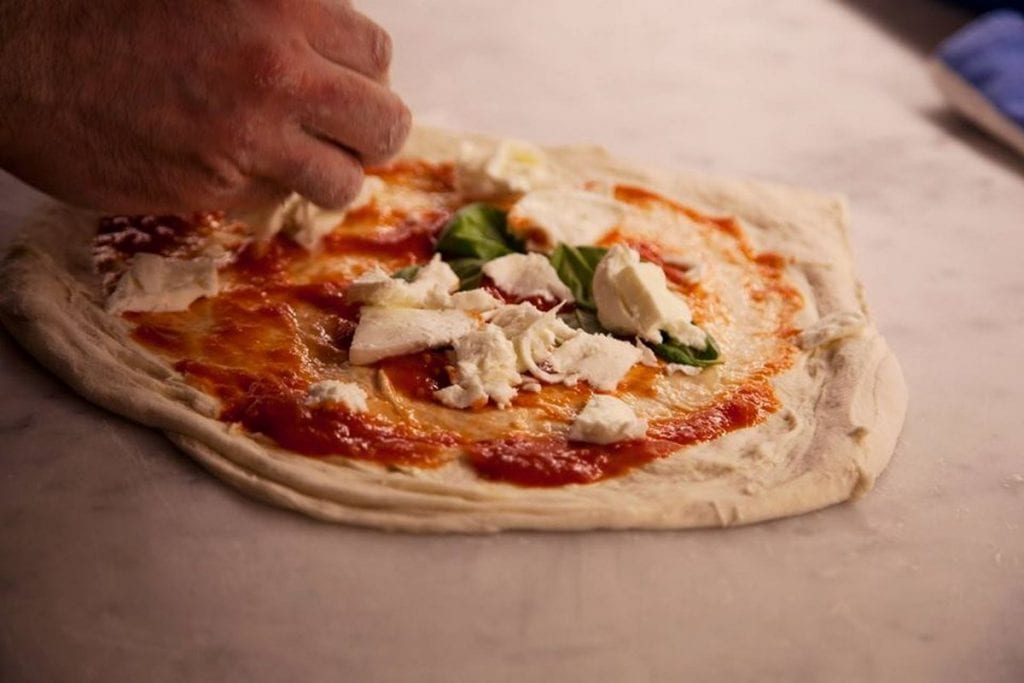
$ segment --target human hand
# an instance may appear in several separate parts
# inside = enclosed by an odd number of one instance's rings
[[[241,207],[293,190],[325,208],[341,208],[356,195],[362,180],[362,166],[383,162],[398,151],[410,129],[411,113],[387,85],[392,43],[386,32],[342,0],[198,0],[170,3],[154,0],[0,0],[0,165],[32,185],[72,203],[114,213],[153,213]]]

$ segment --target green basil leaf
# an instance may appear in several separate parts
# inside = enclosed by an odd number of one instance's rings
[[[702,367],[706,367],[721,363],[720,356],[720,350],[711,334],[706,334],[707,345],[705,349],[699,349],[685,345],[663,331],[662,342],[658,344],[648,343],[657,356],[670,363]]]
[[[570,290],[575,298],[577,307],[591,311],[596,310],[596,304],[593,298],[592,286],[594,274],[597,265],[607,252],[606,248],[586,246],[573,246],[560,243],[548,258],[562,281]]]
[[[404,280],[408,282],[412,281],[422,267],[421,265],[411,265],[392,274],[393,278]]]
[[[437,244],[437,250],[446,261],[464,258],[480,259],[487,261],[518,251],[522,251],[522,244],[507,232],[506,213],[484,203],[476,203],[464,207],[457,211],[444,229]]]
[[[452,260],[447,262],[460,280],[460,291],[463,291],[480,287],[483,275],[482,268],[486,261],[479,258],[462,258]]]

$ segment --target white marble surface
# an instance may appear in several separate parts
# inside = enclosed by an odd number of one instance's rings
[[[596,141],[640,162],[770,178],[850,195],[854,211],[852,241],[877,319],[900,357],[912,391],[908,422],[891,468],[867,499],[799,518],[729,531],[415,538],[327,526],[250,502],[214,481],[155,434],[87,405],[42,371],[4,336],[0,340],[0,680],[7,681],[669,681],[1024,681],[1024,362],[1024,164],[946,115],[922,70],[922,52],[962,20],[956,11],[924,1],[645,0],[368,0],[363,6],[391,29],[397,42],[396,84],[425,121],[555,142]],[[37,198],[5,177],[0,184],[0,223],[6,233]]]

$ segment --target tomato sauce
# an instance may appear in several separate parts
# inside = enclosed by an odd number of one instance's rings
[[[409,265],[429,260],[433,255],[437,236],[451,218],[451,212],[439,210],[434,210],[404,218],[397,225],[365,231],[337,231],[325,237],[322,244],[325,251],[334,254],[359,255],[403,263]]]
[[[284,448],[310,456],[339,456],[391,465],[414,465],[422,467],[434,467],[445,463],[445,450],[457,444],[458,440],[454,435],[437,430],[419,430],[404,423],[396,423],[372,415],[356,414],[326,406],[311,407],[304,404],[304,393],[285,390],[265,393],[250,391],[246,398],[229,407],[222,415],[223,420],[242,424],[247,430],[265,435]]]
[[[223,223],[224,215],[219,212],[195,213],[189,216],[167,215],[149,215],[115,216],[101,218],[94,244],[95,253],[111,250],[122,259],[140,253],[158,254],[169,257],[189,256],[202,246],[207,236]]]
[[[379,363],[379,367],[395,389],[404,395],[417,400],[432,401],[435,392],[451,384],[449,373],[450,362],[443,351],[427,351],[420,353],[385,359]]]
[[[554,487],[572,484],[589,484],[624,473],[631,469],[667,455],[678,448],[670,442],[648,439],[616,443],[603,446],[570,442],[565,437],[547,436],[532,436],[524,434],[472,444],[468,446],[469,462],[476,472],[485,479],[534,487]]]
[[[475,470],[486,479],[536,487],[555,487],[570,484],[586,484],[618,476],[678,451],[680,447],[713,440],[729,432],[756,425],[778,408],[778,403],[769,385],[744,388],[708,407],[680,416],[651,422],[646,439],[603,445],[576,443],[560,436],[534,436],[522,434],[468,445],[469,461]]]
[[[518,485],[545,487],[591,483],[617,476],[678,451],[680,447],[715,439],[729,432],[759,423],[780,406],[766,378],[787,366],[788,356],[769,364],[745,386],[703,408],[652,422],[646,439],[603,446],[570,442],[562,435],[519,433],[467,444],[457,435],[428,424],[374,414],[352,414],[338,405],[306,405],[306,388],[324,377],[324,370],[344,363],[359,317],[359,306],[346,302],[347,281],[292,282],[310,254],[283,236],[243,247],[221,271],[231,285],[217,297],[196,301],[187,312],[125,314],[137,342],[167,357],[191,385],[221,400],[221,419],[263,436],[296,453],[317,458],[339,456],[388,465],[437,467],[462,452],[481,478]],[[345,223],[324,240],[322,254],[361,257],[390,269],[427,261],[433,256],[437,236],[452,214],[448,208],[436,208],[409,215],[371,205],[350,213]],[[144,252],[181,257],[193,256],[213,229],[224,229],[223,214],[196,214],[190,217],[127,217],[103,219],[95,245],[98,266]],[[451,362],[445,350],[437,350],[384,360],[377,366],[396,391],[417,401],[433,402],[433,393],[451,383]],[[708,217],[642,189],[619,186],[615,194],[620,200],[638,204],[660,202],[736,237],[744,254],[755,262],[768,283],[760,283],[765,296],[794,297],[780,276],[786,261],[779,255],[754,253],[734,220]],[[520,392],[512,405],[538,419],[567,424],[594,392],[583,382],[573,387],[545,386],[540,393]],[[404,161],[370,171],[389,182],[446,196],[455,190],[453,166]],[[642,257],[661,266],[670,280],[691,299],[702,297],[700,286],[689,283],[684,270],[667,263],[658,244],[613,233],[608,240],[629,242]],[[661,369],[635,366],[619,387],[621,394],[654,398]],[[485,277],[483,287],[507,303],[524,301],[503,293]],[[546,311],[555,304],[533,297],[525,300]],[[435,206],[455,206],[442,197]]]

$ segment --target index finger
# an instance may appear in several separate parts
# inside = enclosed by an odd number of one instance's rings
[[[384,29],[364,15],[355,10],[348,2],[330,2],[321,0],[306,31],[306,37],[313,49],[325,59],[353,70],[375,81],[386,83],[393,53],[393,45],[390,36]]]

